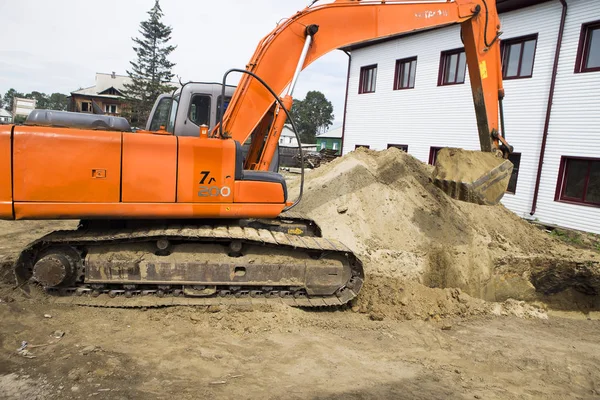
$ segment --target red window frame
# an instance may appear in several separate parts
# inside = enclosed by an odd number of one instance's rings
[[[535,57],[537,50],[538,34],[536,34],[503,40],[501,44],[502,75],[504,80],[530,78],[532,77],[535,63]],[[523,62],[524,44],[533,40],[535,41],[533,54],[531,74],[525,75],[521,75],[521,70]],[[507,76],[507,62],[510,55],[511,46],[521,44],[521,47],[519,56],[517,74],[514,76]]]
[[[439,147],[431,146],[430,149],[429,155],[429,159],[428,163],[431,165],[435,165],[435,160],[436,162],[438,152],[444,147]]]
[[[595,21],[582,24],[575,67],[575,73],[580,73],[600,71],[600,66],[588,68],[586,65],[589,59],[591,42],[591,34],[593,30],[600,30],[600,20]]]
[[[449,50],[441,52],[440,59],[440,63],[438,81],[438,86],[443,86],[460,84],[464,84],[466,77],[467,71],[466,54],[464,48],[459,48],[457,49]],[[445,76],[447,71],[449,57],[454,55],[458,55],[456,66],[455,77],[454,81],[450,82],[445,80]],[[461,54],[465,59],[465,69],[462,82],[457,80],[460,62]]]
[[[355,146],[355,150],[360,149],[358,148],[363,148],[370,149],[370,145],[362,145],[358,144],[356,145]]]
[[[377,64],[370,65],[361,67],[360,71],[359,84],[359,94],[374,93],[376,90],[377,68]],[[374,71],[370,86],[368,86],[368,81],[367,76],[370,71]]]
[[[397,148],[407,153],[408,153],[408,145],[400,144],[388,144],[387,147],[387,149],[392,148],[392,147]]]
[[[559,172],[556,191],[555,194],[555,201],[584,205],[594,207],[600,207],[600,202],[596,203],[586,201],[586,199],[591,171],[592,163],[596,162],[600,163],[600,158],[578,157],[562,156],[561,159]],[[568,174],[568,162],[571,161],[588,161],[588,167],[585,178],[585,182],[583,190],[583,194],[582,198],[574,198],[566,196],[565,192],[567,185],[566,179]]]
[[[409,57],[411,58],[400,59],[396,61],[394,80],[394,90],[412,89],[415,87],[416,75],[417,61],[417,57]],[[407,67],[408,67],[408,86],[402,86],[402,77]],[[413,66],[415,71],[414,76],[411,83],[411,74]]]

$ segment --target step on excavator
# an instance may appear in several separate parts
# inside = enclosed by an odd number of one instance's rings
[[[107,307],[139,307],[277,302],[302,307],[336,306],[347,303],[358,294],[365,279],[361,262],[344,243],[322,237],[316,223],[290,211],[300,200],[289,200],[285,179],[272,169],[280,132],[289,116],[294,89],[301,71],[325,53],[353,44],[453,24],[460,24],[473,95],[481,151],[498,158],[498,166],[468,181],[461,181],[449,164],[434,182],[453,197],[482,204],[497,203],[507,185],[510,169],[504,160],[512,149],[505,141],[499,126],[499,110],[503,96],[499,40],[500,24],[493,0],[405,1],[363,1],[339,0],[324,5],[314,3],[282,22],[261,41],[246,68],[227,71],[221,89],[219,121],[212,130],[202,123],[195,134],[179,134],[178,123],[193,127],[191,113],[179,113],[175,102],[171,102],[174,127],[132,132],[126,120],[114,117],[38,111],[23,125],[0,126],[0,219],[80,219],[77,230],[55,231],[26,246],[13,266],[17,282],[25,291],[31,283],[42,286],[57,302]],[[243,75],[227,107],[226,80],[232,72]],[[250,147],[244,158],[241,144],[250,139]],[[444,162],[451,164],[454,159],[450,153]]]

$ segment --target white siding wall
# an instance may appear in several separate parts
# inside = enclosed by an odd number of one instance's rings
[[[600,233],[600,208],[581,205],[568,204],[554,201],[561,156],[600,157],[600,72],[574,74],[575,62],[582,23],[600,20],[600,0],[567,0],[568,10],[559,63],[553,107],[540,187],[537,211],[534,216],[542,221],[576,229],[586,230],[591,232]]]
[[[516,191],[516,195],[506,194],[502,201],[504,205],[522,217],[529,217],[532,204],[546,113],[562,7],[557,0],[540,5],[507,13],[501,15],[501,21],[504,39],[538,33],[538,39],[534,61],[534,68],[532,78],[505,80],[504,84],[506,95],[504,102],[505,112],[506,136],[510,144],[514,146],[516,152],[521,153],[521,160]]]
[[[468,75],[464,85],[437,86],[441,51],[462,47],[458,25],[395,40],[353,51],[350,78],[343,152],[353,151],[356,144],[370,145],[372,149],[385,149],[389,143],[409,145],[408,152],[423,161],[428,162],[430,146],[442,147],[447,146],[478,150],[479,144]],[[503,40],[538,33],[538,38],[532,78],[505,80],[506,97],[504,102],[507,139],[522,156],[516,194],[506,194],[502,202],[520,216],[528,217],[531,209],[555,50],[562,7],[558,1],[501,14]],[[579,120],[589,128],[579,131],[591,148],[594,140],[596,157],[600,148],[599,124],[600,100],[599,73],[586,74],[594,76],[572,78],[581,20],[576,20],[576,15],[591,15],[587,20],[600,19],[600,0],[568,0],[570,5],[559,73],[568,77],[558,79],[548,149],[565,145],[556,136],[566,137],[572,148],[580,148],[580,140],[573,140],[573,132],[559,131],[557,119],[562,115],[564,127],[572,127],[569,102],[581,90],[594,93],[596,103],[591,104],[582,99],[588,109],[595,108],[595,125],[589,117],[582,119],[575,117],[574,123]],[[548,153],[535,217],[545,222],[592,231],[600,231],[600,208],[567,205],[553,202],[560,155]],[[393,91],[393,82],[396,59],[418,56],[415,89]],[[358,95],[360,67],[378,63],[376,93]],[[564,80],[569,78],[588,82],[590,88],[574,91],[570,88],[559,89]],[[573,221],[573,216],[557,219],[565,206],[573,210],[571,214],[585,214],[584,219],[595,215],[595,222]],[[559,105],[560,95],[564,99],[565,105]]]

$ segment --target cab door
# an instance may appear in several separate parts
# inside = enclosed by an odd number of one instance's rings
[[[202,93],[191,93],[190,96],[189,106],[184,108],[185,101],[181,101],[181,107],[177,113],[176,136],[198,137],[201,125],[211,126],[210,116],[211,114],[211,106],[212,98],[210,94]],[[182,96],[187,96],[185,92]]]

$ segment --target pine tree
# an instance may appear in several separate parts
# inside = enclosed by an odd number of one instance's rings
[[[175,89],[169,83],[173,77],[171,70],[175,64],[166,59],[177,47],[167,44],[171,38],[172,28],[161,22],[163,13],[158,0],[155,3],[152,9],[148,12],[149,16],[148,20],[141,22],[139,32],[142,38],[132,38],[135,44],[133,48],[138,60],[130,62],[132,68],[126,72],[133,82],[125,85],[125,94],[127,98],[127,109],[125,114],[134,126],[144,126],[151,111],[152,106],[158,95]]]

